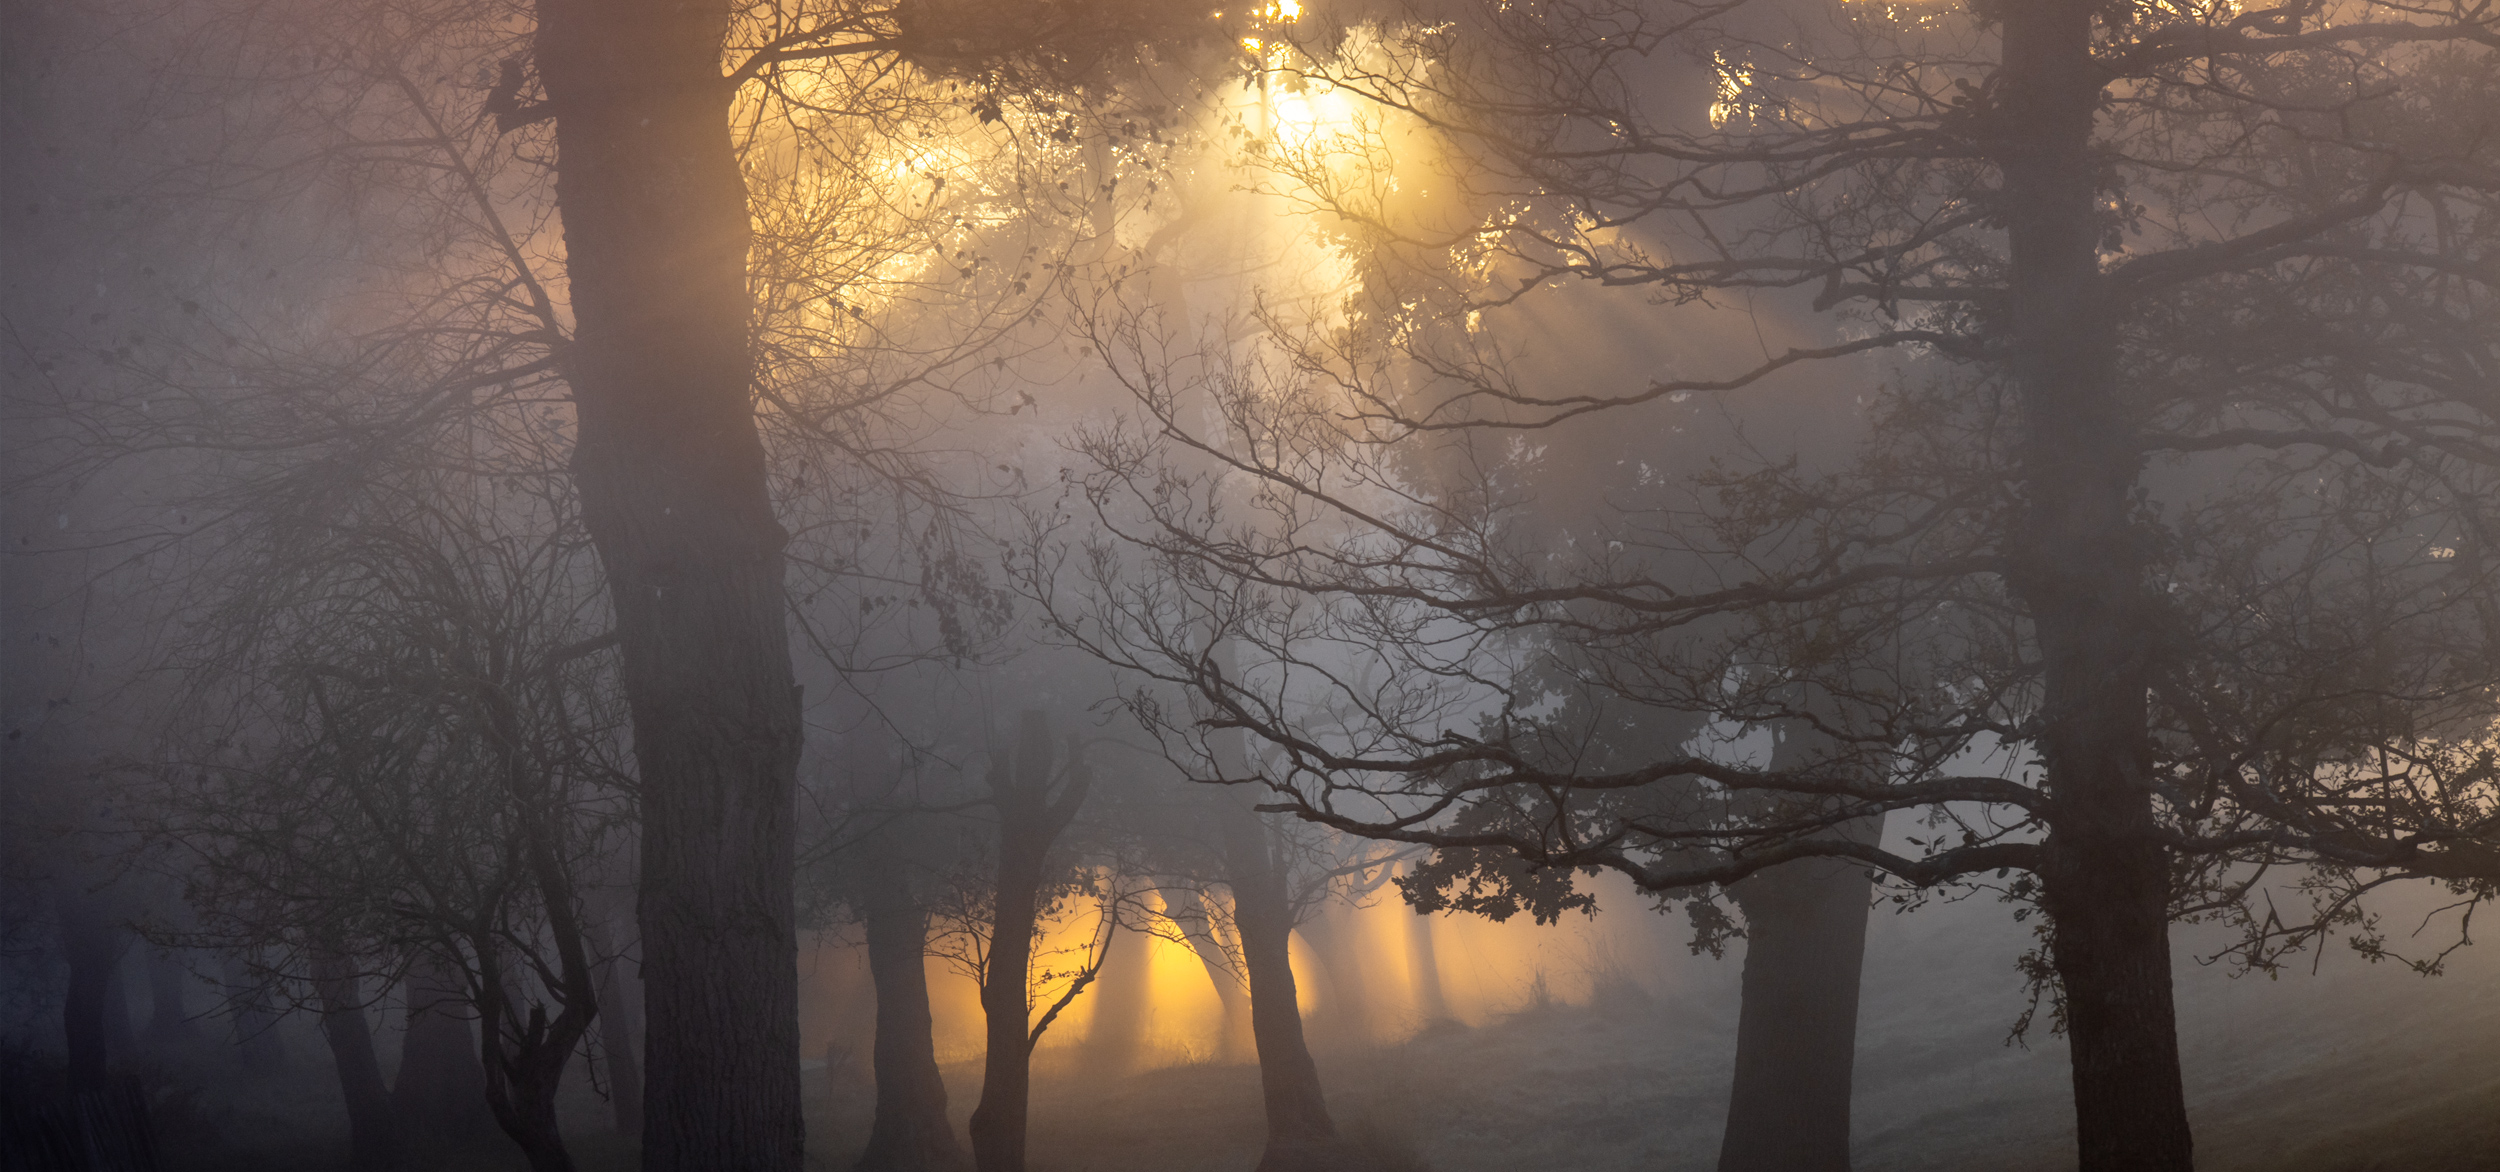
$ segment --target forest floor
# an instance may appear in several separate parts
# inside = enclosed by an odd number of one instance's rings
[[[2201,1166],[2209,1172],[2483,1172],[2500,1169],[2500,947],[2463,948],[2436,980],[2337,949],[2273,980],[2198,962],[2222,938],[2190,927],[2176,933],[2183,1058]],[[1517,1170],[1704,1172],[1713,1167],[1732,1053],[1740,957],[1694,959],[1666,947],[1639,982],[1612,980],[1593,1004],[1529,1003],[1471,1028],[1445,1024],[1386,1047],[1315,1046],[1341,1127],[1390,1159],[1389,1172],[1513,1172]],[[2074,1167],[2065,1044],[2040,1027],[2021,1045],[2006,1035],[2028,1001],[2013,962],[2031,937],[2000,905],[1976,901],[1875,918],[1871,924],[1856,1082],[1857,1172],[2057,1172]],[[1263,1134],[1255,1066],[1205,1063],[1117,1076],[1081,1075],[1045,1050],[1032,1111],[1033,1172],[1248,1172]],[[312,1051],[287,1074],[229,1081],[200,1092],[187,1109],[200,1126],[168,1138],[169,1172],[338,1169],[345,1162],[335,1089]],[[817,1066],[806,1077],[811,1167],[847,1171],[864,1141],[870,1100],[862,1079],[830,1086]],[[635,1143],[597,1126],[604,1112],[589,1088],[567,1082],[574,1148],[582,1172],[631,1172]],[[946,1070],[958,1123],[978,1097],[978,1067],[966,1063]],[[519,1170],[518,1156],[459,1160],[459,1172]]]
[[[2183,1058],[2202,1169],[2212,1172],[2483,1172],[2500,1169],[2500,947],[2460,949],[2443,977],[2428,980],[2394,963],[2371,964],[2340,946],[2272,979],[2199,962],[2226,937],[2189,927],[2175,933]],[[1319,1045],[1321,1066],[1341,1126],[1394,1159],[1396,1171],[1706,1172],[1713,1167],[1733,1050],[1739,957],[1673,961],[1658,993],[1619,982],[1593,1005],[1532,1005],[1475,1028],[1426,1029],[1400,1045],[1359,1049]],[[1975,901],[1877,917],[1871,925],[1856,1082],[1854,1167],[1860,1172],[2054,1172],[2075,1167],[2066,1046],[2041,1023],[2021,1045],[2007,1040],[2028,999],[2013,960],[2031,940],[1999,904]],[[1212,1064],[1164,1068],[1121,1078],[1038,1077],[1031,1148],[1033,1172],[1243,1172],[1255,1163],[1262,1133],[1255,1066]],[[868,1122],[863,1094],[810,1119],[821,1168],[846,1169]],[[947,1071],[958,1115],[977,1096],[977,1068]]]

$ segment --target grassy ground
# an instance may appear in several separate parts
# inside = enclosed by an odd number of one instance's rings
[[[2500,1167],[2500,957],[2466,949],[2437,980],[2336,952],[2319,959],[2318,971],[2238,978],[2196,959],[2219,939],[2183,929],[2178,961],[2183,1057],[2202,1166],[2212,1172],[2489,1172]],[[1607,1005],[1534,1007],[1476,1028],[1426,1032],[1399,1046],[1362,1051],[1322,1048],[1322,1066],[1340,1120],[1388,1150],[1409,1152],[1439,1172],[1485,1172],[1529,1168],[1702,1172],[1713,1167],[1733,1041],[1737,962],[1677,962],[1655,995],[1622,989]],[[1858,1075],[1856,1167],[1862,1172],[2053,1172],[2074,1167],[2065,1045],[2038,1029],[2023,1046],[2006,1043],[2026,996],[2010,962],[2029,938],[1997,905],[1967,904],[1878,919],[1871,934]],[[1236,1172],[1254,1164],[1260,1133],[1254,1068],[1203,1066],[1156,1071],[1123,1079],[1044,1078],[1034,1106],[1035,1172]],[[950,1071],[960,1109],[969,1109],[975,1071]],[[818,1133],[829,1144],[854,1142],[834,1115]]]
[[[2317,972],[2237,979],[2194,958],[2216,941],[2183,930],[2177,967],[2184,1061],[2202,1168],[2214,1172],[2482,1172],[2500,1169],[2500,954],[2500,948],[2466,949],[2436,981],[2339,953],[2324,957]],[[1689,960],[1667,950],[1640,987],[1617,983],[1601,1005],[1533,1004],[1473,1028],[1443,1027],[1379,1049],[1317,1044],[1339,1122],[1404,1169],[1704,1172],[1713,1166],[1733,1043],[1738,961]],[[2057,1172],[2074,1166],[2064,1043],[2037,1031],[2025,1047],[2005,1042],[2025,996],[2010,961],[2029,940],[1995,905],[1965,904],[1877,918],[1871,931],[1857,1079],[1858,1172]],[[1198,1064],[1105,1078],[1049,1058],[1038,1071],[1032,1142],[1034,1172],[1248,1172],[1263,1132],[1254,1066]],[[292,1071],[224,1081],[200,1094],[174,1163],[179,1172],[340,1168],[346,1146],[320,1052],[301,1047]],[[807,1075],[811,1166],[846,1170],[865,1139],[870,1094],[856,1076],[835,1086],[814,1068]],[[585,1087],[569,1087],[576,1155],[584,1172],[631,1172],[636,1145],[602,1128],[601,1106]],[[977,1097],[977,1068],[947,1070],[959,1122]],[[515,1158],[471,1157],[444,1166],[468,1172],[520,1169]]]

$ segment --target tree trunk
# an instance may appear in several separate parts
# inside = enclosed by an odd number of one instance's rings
[[[1325,995],[1316,1014],[1324,1042],[1338,1046],[1360,1045],[1369,1038],[1369,1008],[1361,961],[1337,908],[1325,905],[1310,912],[1297,927],[1325,983]]]
[[[196,1038],[196,1031],[186,1004],[186,987],[190,974],[177,956],[167,949],[150,949],[146,957],[151,1006],[148,1039],[151,1049],[164,1053],[188,1048]]]
[[[2158,612],[2144,575],[2148,549],[2131,522],[2131,500],[2142,466],[2134,426],[2116,391],[2116,331],[2099,266],[2101,157],[2091,144],[2102,84],[2091,57],[2091,0],[2042,0],[2003,7],[2002,140],[1997,146],[2012,259],[2006,308],[2013,329],[2012,372],[2023,415],[2021,482],[2028,511],[2009,548],[2009,583],[2032,616],[2044,681],[2039,748],[2050,802],[2039,877],[2052,927],[2050,958],[2061,980],[2072,1055],[2080,1172],[2187,1172],[2194,1163],[2179,1070],[2167,940],[2168,868],[2150,803],[2151,746],[2145,701]]]
[[[499,701],[490,708],[494,737],[519,823],[519,857],[546,918],[545,941],[556,954],[552,972],[535,958],[523,972],[534,970],[558,1012],[550,1019],[546,1002],[531,997],[525,1020],[492,936],[482,932],[472,939],[473,955],[478,958],[481,1030],[487,1056],[486,1099],[503,1129],[521,1147],[535,1172],[573,1172],[573,1163],[561,1136],[556,1101],[563,1074],[598,1016],[597,978],[559,831],[564,809],[547,787],[547,777],[520,751],[519,719],[513,706]]]
[[[333,1057],[350,1124],[351,1168],[358,1172],[377,1172],[398,1167],[403,1147],[401,1129],[375,1053],[356,973],[348,961],[333,954],[322,954],[312,960],[312,981],[321,1012],[321,1028]]]
[[[467,990],[437,958],[421,957],[410,968],[402,1052],[392,1096],[399,1118],[411,1137],[437,1145],[466,1150],[489,1142],[501,1143],[502,1137],[486,1101],[479,1045],[471,1024]]]
[[[1119,1077],[1132,1071],[1141,1059],[1151,1021],[1151,938],[1145,931],[1124,931],[1115,935],[1099,976],[1088,994],[1094,1002],[1083,1058],[1088,1071],[1098,1077]]]
[[[578,422],[574,469],[585,521],[608,579],[638,769],[642,831],[640,901],[646,1028],[644,1166],[650,1172],[796,1172],[803,1148],[796,999],[793,803],[802,730],[784,623],[783,531],[774,523],[750,397],[747,197],[733,148],[721,59],[729,7],[664,0],[539,0],[535,63],[556,121],[557,180],[576,333],[565,353]]]
[[[139,1036],[132,1018],[128,957],[128,939],[116,930],[114,935],[116,952],[114,962],[107,968],[100,1006],[106,1053],[118,1059],[125,1059],[137,1055]]]
[[[1861,975],[1871,884],[1862,868],[1812,860],[1775,867],[1736,884],[1730,891],[1746,919],[1746,945],[1734,1077],[1718,1172],[1848,1172],[1851,1129],[1851,1092]]]
[[[1438,967],[1436,942],[1431,914],[1410,910],[1407,925],[1406,945],[1415,1011],[1422,1026],[1427,1027],[1453,1020]]]
[[[620,1135],[639,1136],[643,1130],[643,1076],[635,1031],[638,1003],[629,994],[628,960],[614,949],[612,937],[604,920],[593,914],[585,923],[589,940],[599,956],[599,1020],[603,1052],[607,1060],[614,1125]]]
[[[899,869],[882,859],[871,866],[863,899],[869,960],[876,1001],[872,1065],[876,1099],[871,1135],[857,1167],[860,1172],[959,1172],[972,1163],[952,1131],[947,1112],[948,1095],[935,1058],[926,974],[927,916]],[[828,1062],[828,1081],[836,1074]]]
[[[126,1016],[126,1009],[110,1004],[117,987],[112,977],[121,960],[124,941],[91,899],[78,895],[64,895],[60,901],[62,941],[69,972],[63,1012],[68,1081],[72,1092],[100,1092],[106,1089],[111,1059],[109,1019],[118,1008]]]
[[[1848,1172],[1852,1083],[1860,989],[1872,879],[1862,867],[1836,860],[1807,860],[1772,868],[1732,885],[1729,892],[1745,916],[1746,945],[1736,1059],[1718,1172]],[[1842,747],[1807,720],[1781,722],[1771,760],[1773,769],[1808,770],[1825,763]],[[1833,829],[1839,839],[1872,844],[1881,839],[1882,817],[1854,819]],[[1809,692],[1796,702],[1834,725],[1846,723],[1846,715]]]
[[[234,1026],[235,1041],[243,1066],[252,1074],[264,1076],[282,1071],[289,1063],[288,1053],[277,1026],[282,1019],[272,1004],[268,979],[241,956],[230,954],[223,959],[226,993]]]
[[[564,1071],[590,1022],[568,1009],[550,1023],[543,1004],[532,1002],[525,1013],[507,974],[489,966],[481,971],[479,1004],[487,1102],[501,1131],[521,1149],[533,1172],[574,1172],[574,1165],[562,1137],[555,1101]]]
[[[1024,1172],[1030,1088],[1029,1007],[1027,991],[1041,862],[1003,842],[997,870],[994,923],[981,998],[986,1023],[984,1078],[980,1100],[968,1123],[975,1165],[982,1172]]]
[[[1047,723],[1039,711],[1022,713],[1012,770],[994,766],[990,783],[1000,822],[991,940],[981,997],[986,1023],[984,1089],[968,1126],[978,1172],[1024,1172],[1028,1123],[1031,1048],[1029,980],[1033,939],[1049,851],[1084,796],[1081,776],[1072,779],[1058,802],[1050,799],[1052,755]]]
[[[1219,941],[1213,938],[1214,925],[1201,892],[1185,888],[1167,892],[1166,916],[1180,931],[1200,961],[1218,997],[1222,1013],[1222,1027],[1216,1058],[1224,1062],[1238,1061],[1248,1041],[1248,1000],[1241,974],[1237,973]]]
[[[1318,1172],[1359,1166],[1350,1147],[1337,1134],[1304,1033],[1289,951],[1293,912],[1284,865],[1275,857],[1268,829],[1255,813],[1226,793],[1225,860],[1250,996],[1253,1035],[1259,1062],[1269,1133],[1257,1172]]]

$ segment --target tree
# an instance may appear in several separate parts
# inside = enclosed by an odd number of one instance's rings
[[[312,956],[309,969],[325,1040],[332,1052],[350,1125],[350,1168],[355,1172],[388,1172],[401,1166],[406,1137],[378,1061],[358,975],[350,958],[325,948]]]
[[[1052,857],[1061,837],[1083,805],[1093,782],[1078,739],[1071,738],[1063,754],[1054,748],[1047,716],[1036,709],[1021,712],[1011,752],[993,751],[987,779],[988,803],[997,814],[993,881],[986,890],[987,923],[975,928],[959,917],[962,938],[972,947],[963,962],[979,975],[986,1030],[983,1090],[970,1124],[974,1163],[981,1172],[1020,1172],[1024,1168],[1032,1050],[1055,1019],[1094,981],[1108,955],[1110,937],[1120,929],[1123,901],[1114,893],[1102,899],[1098,933],[1064,973],[1048,962],[1036,970],[1037,952],[1045,917],[1092,884],[1072,880],[1068,861]],[[1058,991],[1038,1022],[1032,1017],[1038,998],[1054,986]]]
[[[948,1117],[948,1093],[936,1058],[926,965],[930,952],[932,890],[957,864],[964,845],[945,819],[923,807],[945,805],[922,789],[921,754],[906,748],[887,724],[872,720],[840,741],[830,757],[841,772],[830,795],[810,808],[830,811],[814,832],[804,873],[813,881],[810,921],[831,920],[834,908],[815,911],[814,904],[836,905],[861,927],[876,1004],[871,1060],[875,1099],[870,1135],[857,1165],[859,1172],[964,1172],[973,1166]]]
[[[1445,143],[1432,182],[1497,204],[1496,217],[1435,223],[1339,169],[1325,139],[1294,175],[1366,250],[1375,333],[1292,328],[1260,359],[1211,363],[1215,431],[1183,409],[1150,332],[1115,314],[1097,339],[1137,395],[1143,430],[1095,436],[1094,512],[1144,555],[1077,561],[1100,605],[1067,628],[1110,659],[1186,692],[1190,708],[1134,706],[1177,739],[1256,735],[1281,764],[1202,777],[1264,783],[1276,807],[1356,835],[1518,856],[1531,874],[1607,867],[1653,892],[1696,894],[1799,859],[1836,858],[1920,886],[2021,871],[2008,890],[2047,913],[2044,959],[2072,1047],[2083,1168],[2191,1167],[2168,982],[2171,917],[2236,912],[2266,866],[2299,863],[2358,880],[2428,875],[2489,895],[2491,785],[2466,765],[2492,721],[2473,500],[2488,489],[2487,392],[2463,374],[2493,353],[2490,273],[2451,258],[2489,247],[2492,18],[2478,10],[2306,5],[2261,11],[2052,2],[1944,11],[1840,8],[1817,24],[1738,6],[1510,5],[1385,33],[1378,49],[1298,58],[1288,72],[1422,123]],[[1592,549],[1548,558],[1503,525],[1533,482],[1533,457],[1486,458],[1506,438],[1674,399],[1742,393],[1810,368],[1892,350],[1921,362],[1891,379],[1854,467],[1686,469],[1683,515],[1626,516]],[[1758,293],[1801,319],[1843,309],[1840,326],[1716,370],[1680,370],[1619,390],[1583,387],[1504,349],[1499,321],[1559,285],[1629,286],[1668,304],[1663,321],[1703,327],[1706,302]],[[1582,771],[1549,707],[1580,695],[1649,711],[1810,728],[1829,745],[1771,768],[1668,747],[1637,765]],[[1902,856],[1839,828],[1896,809],[1922,810],[1943,832]],[[1953,769],[1964,750],[1996,742],[2021,753],[2013,777]],[[1567,687],[1514,692],[1513,679],[1553,648]],[[1215,486],[1228,477],[1258,488],[1230,517]]]
[[[1165,864],[1174,874],[1166,880],[1171,928],[1201,954],[1220,989],[1233,981],[1246,988],[1267,1132],[1258,1168],[1265,1172],[1368,1168],[1380,1161],[1338,1132],[1306,1034],[1290,954],[1293,932],[1319,915],[1349,875],[1378,886],[1398,860],[1358,849],[1348,858],[1321,837],[1268,822],[1237,792],[1204,793],[1194,812],[1203,820],[1195,833],[1176,837],[1208,856],[1195,868]],[[1220,775],[1247,777],[1246,747],[1237,739],[1217,739],[1212,747],[1229,765]],[[1220,915],[1202,888],[1221,885],[1231,897]]]
[[[313,383],[326,398],[326,427],[290,426],[245,490],[229,495],[231,545],[201,573],[228,577],[177,653],[197,694],[175,727],[206,730],[172,743],[139,820],[200,912],[198,940],[279,951],[278,972],[312,983],[346,1094],[362,1163],[396,1163],[407,1131],[372,1053],[367,976],[457,973],[457,1001],[478,1016],[484,1103],[537,1169],[571,1168],[556,1119],[555,1091],[598,1011],[582,879],[631,821],[604,625],[579,525],[549,444],[555,432],[536,384],[444,411],[404,414],[391,371],[360,388]],[[412,1060],[431,1035],[412,1034]]]
[[[202,105],[259,134],[228,132],[178,169],[204,199],[269,194],[265,207],[300,208],[312,189],[406,235],[355,239],[355,250],[400,261],[369,264],[364,295],[323,306],[362,335],[474,342],[432,399],[559,374],[573,393],[563,412],[584,516],[609,586],[645,814],[639,914],[647,989],[646,1157],[653,1167],[794,1168],[800,1157],[790,805],[801,744],[800,702],[788,647],[785,547],[753,406],[832,361],[844,279],[933,246],[934,236],[869,232],[789,187],[750,192],[749,179],[792,178],[775,156],[812,156],[817,180],[914,143],[889,141],[897,121],[936,105],[991,121],[1028,94],[1062,92],[1140,61],[1145,45],[1225,41],[1227,26],[1202,14],[1137,3],[979,5],[807,2],[760,5],[441,2],[306,12],[247,0],[212,7],[182,45],[186,79],[210,78]],[[859,432],[790,410],[781,420],[816,438],[856,439]],[[857,415],[921,385],[908,375],[841,408]],[[895,185],[873,169],[849,176],[852,189]],[[868,260],[821,282],[833,255]]]

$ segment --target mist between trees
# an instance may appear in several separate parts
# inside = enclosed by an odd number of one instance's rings
[[[2500,880],[2500,615],[2487,534],[2500,458],[2500,14],[2477,4],[1795,0],[1172,4],[1142,0],[117,2],[9,9],[6,335],[6,1154],[30,1168],[1292,1169],[2050,1167],[2141,1171],[2231,1166],[2326,1167],[2355,1146],[2418,1168],[2485,1166],[2500,1087],[2474,917]],[[2318,1079],[2343,1093],[2341,1113],[2292,1110]]]

